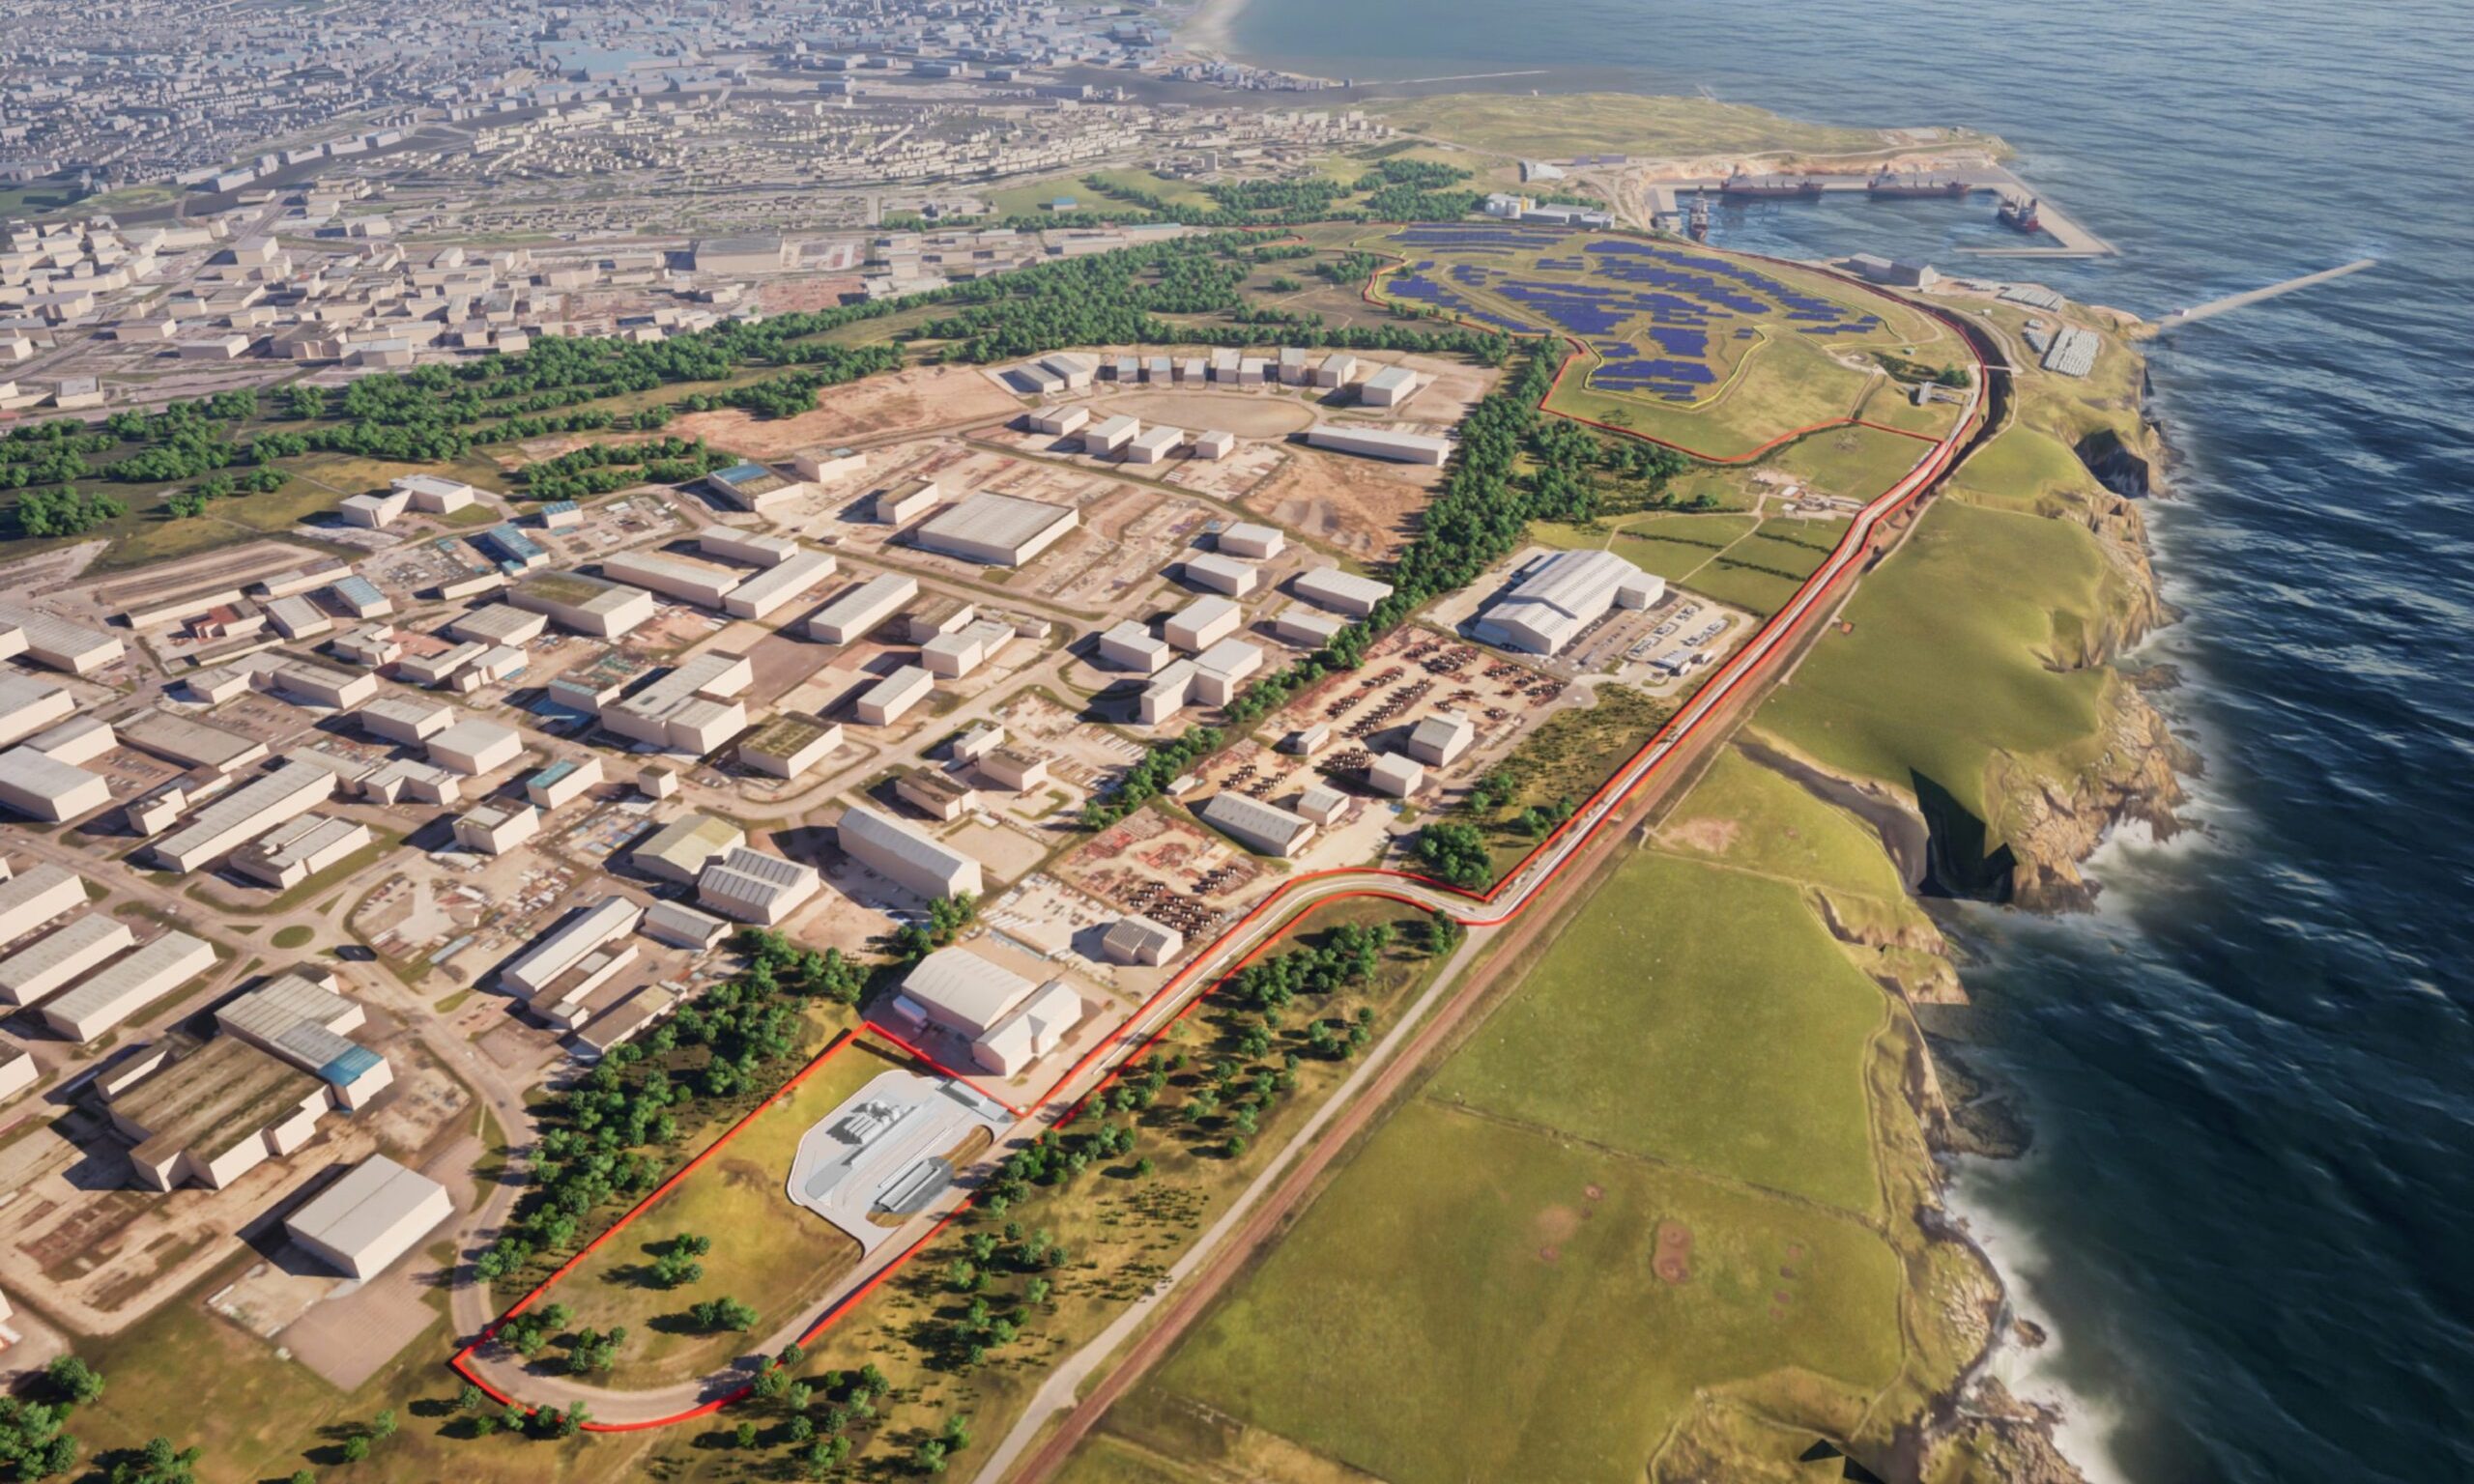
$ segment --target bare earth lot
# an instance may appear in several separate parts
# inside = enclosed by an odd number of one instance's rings
[[[1020,411],[1021,404],[975,369],[935,367],[910,370],[820,392],[817,410],[791,418],[762,419],[735,409],[690,414],[675,419],[669,430],[760,460],[780,460],[803,449],[883,438],[981,419],[999,418]]]

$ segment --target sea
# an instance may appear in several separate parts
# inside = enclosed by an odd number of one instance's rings
[[[2474,1479],[2474,5],[2462,0],[2091,0],[1909,5],[1729,0],[1251,0],[1229,34],[1239,59],[1368,83],[1521,71],[1459,89],[1706,93],[1826,123],[1975,126],[2011,140],[2024,177],[2121,251],[2117,259],[1993,266],[1955,249],[1998,240],[1988,201],[1725,205],[1713,240],[1768,252],[1925,255],[1948,271],[2014,274],[2149,317],[2371,255],[2377,269],[2174,331],[2152,347],[2153,409],[2177,452],[2171,498],[2146,504],[2167,598],[2186,615],[2135,654],[2184,675],[2160,700],[2204,760],[2182,836],[2116,835],[2092,864],[2099,909],[2058,920],[1977,907],[1959,912],[1978,1063],[2012,1088],[2034,1130],[2027,1158],[1962,1165],[1953,1197],[2050,1343],[2002,1356],[2011,1380],[2065,1407],[2064,1447],[2093,1478],[2138,1481],[2449,1481]]]

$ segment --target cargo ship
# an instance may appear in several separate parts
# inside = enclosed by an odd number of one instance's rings
[[[2002,225],[2023,234],[2035,234],[2041,229],[2037,198],[2031,197],[2023,199],[2005,194],[1997,212],[1997,220]]]
[[[1899,174],[1885,168],[1868,181],[1866,188],[1871,197],[1884,199],[1933,198],[1963,199],[1975,188],[1962,179],[1954,178],[1938,182],[1919,174]]]
[[[1723,195],[1742,197],[1777,197],[1815,198],[1823,193],[1824,183],[1811,177],[1790,178],[1775,176],[1757,177],[1739,169],[1722,183],[1719,188]]]

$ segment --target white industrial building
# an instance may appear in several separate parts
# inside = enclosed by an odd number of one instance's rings
[[[1087,407],[1071,406],[1036,411],[1029,414],[1030,431],[1049,436],[1065,436],[1075,434],[1089,422],[1091,414]]]
[[[501,971],[500,981],[528,997],[541,994],[589,956],[635,929],[644,910],[629,899],[613,895],[570,916]]]
[[[0,746],[15,742],[75,713],[77,706],[75,696],[61,685],[0,669]]]
[[[1310,647],[1319,647],[1330,643],[1348,627],[1348,619],[1301,605],[1292,605],[1273,616],[1271,625],[1274,636],[1286,642]]]
[[[371,700],[354,713],[354,718],[369,733],[384,740],[408,745],[420,744],[454,725],[454,708],[443,702],[413,697],[388,695]]]
[[[899,526],[925,515],[943,502],[944,493],[940,482],[935,478],[913,477],[905,480],[878,494],[872,502],[871,517],[877,524]]]
[[[1254,560],[1276,557],[1285,549],[1286,539],[1284,533],[1276,528],[1256,523],[1239,523],[1222,529],[1216,540],[1216,550],[1224,556]]]
[[[305,1250],[358,1280],[373,1278],[450,1217],[454,1211],[446,1187],[381,1155],[373,1155],[284,1219],[285,1231]]]
[[[160,710],[148,709],[123,720],[118,732],[128,746],[192,769],[204,769],[226,775],[265,758],[267,746],[257,738]]]
[[[1149,919],[1137,916],[1121,919],[1105,931],[1102,941],[1103,954],[1111,962],[1126,965],[1155,966],[1173,959],[1182,950],[1185,941],[1182,933]]]
[[[475,489],[468,483],[435,475],[417,473],[398,477],[389,482],[391,490],[408,498],[413,509],[419,512],[440,514],[450,513],[474,503],[477,498]]]
[[[1297,596],[1320,607],[1355,617],[1366,617],[1394,589],[1389,584],[1344,572],[1331,565],[1304,572],[1295,579],[1292,589]]]
[[[1224,705],[1231,701],[1245,681],[1260,671],[1265,660],[1259,646],[1235,637],[1220,639],[1195,656],[1191,698],[1208,705]]]
[[[213,799],[171,832],[153,842],[151,852],[174,871],[191,871],[230,852],[250,840],[311,811],[333,795],[335,777],[326,769],[303,762],[285,760],[268,772]]]
[[[951,897],[983,890],[980,863],[950,848],[907,825],[861,805],[847,809],[838,826],[837,841],[842,850],[867,868],[917,895],[929,898]]]
[[[1173,656],[1170,646],[1141,623],[1130,619],[1121,621],[1101,634],[1097,647],[1098,657],[1107,664],[1144,674],[1153,674],[1168,664]]]
[[[1424,779],[1424,765],[1413,758],[1397,753],[1384,753],[1373,756],[1367,769],[1367,784],[1375,790],[1390,796],[1405,798],[1422,786]]]
[[[707,864],[698,879],[699,904],[732,919],[770,927],[780,923],[820,889],[820,876],[813,867],[741,845]]]
[[[453,837],[460,846],[490,855],[503,855],[540,831],[541,812],[529,804],[480,804],[457,815],[452,824]]]
[[[1225,458],[1234,450],[1236,442],[1233,434],[1223,430],[1205,430],[1195,434],[1191,442],[1190,448],[1193,458],[1205,461],[1218,461]]]
[[[899,1034],[916,1035],[931,1026],[967,1044],[971,1061],[981,1070],[1004,1076],[1019,1075],[1041,1056],[1055,1048],[1083,1017],[1081,997],[1061,979],[1037,984],[958,945],[935,951],[910,970],[885,1013]]]
[[[205,940],[175,930],[137,948],[36,1007],[37,1012],[51,1028],[81,1043],[93,1041],[150,1004],[213,969],[216,958],[213,949]]]
[[[1127,441],[1123,449],[1124,462],[1135,465],[1160,464],[1169,458],[1184,441],[1185,436],[1181,429],[1164,425],[1154,425]]]
[[[367,1018],[362,1006],[335,991],[335,981],[323,970],[296,968],[268,979],[263,985],[217,1007],[213,1013],[217,1029],[288,1062],[326,1084],[328,1101],[336,1108],[354,1112],[363,1107],[394,1081],[391,1065],[376,1052],[348,1040],[346,1034],[362,1026]]]
[[[1470,634],[1481,642],[1522,652],[1555,654],[1613,608],[1637,610],[1653,606],[1664,596],[1664,579],[1646,573],[1623,557],[1605,550],[1572,550],[1544,556],[1527,565],[1504,596],[1487,607],[1472,624]]]
[[[1312,822],[1298,814],[1231,790],[1217,793],[1196,812],[1198,817],[1255,852],[1283,857],[1292,856],[1312,838],[1316,827]]]
[[[1238,631],[1243,623],[1243,613],[1236,603],[1225,597],[1213,595],[1199,598],[1165,620],[1163,626],[1163,638],[1173,646],[1191,652],[1198,652]]]
[[[26,745],[0,752],[0,804],[26,816],[52,822],[66,821],[110,804],[109,786],[106,778]]]
[[[745,843],[744,832],[727,820],[700,813],[688,813],[658,828],[636,844],[630,851],[631,864],[650,876],[679,884],[693,884],[709,862]]]
[[[840,724],[824,722],[798,715],[784,714],[771,719],[739,743],[736,754],[739,762],[753,771],[787,780],[797,779],[839,748],[844,734]]]
[[[798,453],[792,459],[792,467],[802,479],[818,485],[848,478],[864,471],[867,456],[850,449],[838,447],[830,449],[809,450]]]
[[[234,851],[229,866],[245,876],[277,890],[286,890],[341,862],[372,842],[370,827],[358,820],[311,813],[298,816]]]
[[[1213,592],[1234,596],[1245,596],[1254,591],[1261,582],[1260,568],[1220,554],[1191,556],[1183,562],[1182,573],[1185,582]]]
[[[832,601],[811,617],[808,623],[809,636],[826,643],[843,644],[855,641],[876,630],[918,595],[917,581],[905,573],[878,574]]]
[[[1081,447],[1086,454],[1104,456],[1119,453],[1140,433],[1141,425],[1137,418],[1118,414],[1082,429]]]
[[[1423,384],[1423,380],[1407,367],[1395,365],[1384,368],[1367,377],[1360,387],[1360,400],[1367,406],[1389,408],[1397,406],[1411,398]]]
[[[639,929],[643,934],[666,945],[699,951],[707,951],[718,945],[730,932],[730,926],[725,920],[678,902],[663,900],[652,903],[647,910]]]
[[[549,621],[545,614],[519,608],[509,603],[490,603],[458,615],[446,626],[445,633],[457,640],[481,643],[485,645],[525,644],[540,637]]]
[[[11,941],[57,916],[83,905],[87,900],[82,880],[75,874],[50,863],[42,863],[0,880],[0,942]]]
[[[762,569],[770,569],[797,555],[803,548],[791,538],[717,525],[704,528],[697,534],[698,552]]]
[[[1305,438],[1309,446],[1392,462],[1437,467],[1447,463],[1452,444],[1444,438],[1378,428],[1366,428],[1337,424],[1319,424],[1306,431]]]
[[[922,663],[935,675],[944,678],[958,678],[968,674],[984,664],[1014,636],[1010,625],[982,619],[953,633],[941,635],[923,643],[921,653]]]
[[[726,596],[739,585],[745,575],[734,568],[658,552],[617,552],[604,556],[600,566],[605,577],[673,598],[709,608],[720,608]]]
[[[1079,514],[1073,508],[983,491],[919,526],[911,537],[921,548],[981,564],[1013,567],[1026,562],[1079,526]]]
[[[21,1007],[36,1004],[117,955],[134,946],[135,936],[125,924],[104,915],[91,913],[78,917],[0,961],[0,1005]]]
[[[589,756],[581,758],[557,760],[526,779],[525,788],[528,801],[540,810],[552,810],[584,795],[586,791],[602,782],[604,777],[601,759]]]
[[[761,620],[804,596],[836,572],[839,563],[831,554],[801,549],[732,588],[722,599],[723,612],[734,617]]]
[[[653,617],[657,607],[651,595],[642,588],[568,572],[553,572],[531,575],[512,589],[508,600],[518,607],[543,615],[570,631],[603,639],[614,639],[629,632]]]
[[[433,763],[470,777],[490,773],[516,760],[523,752],[522,736],[515,729],[482,718],[468,718],[426,739],[426,756]]]
[[[1416,724],[1411,729],[1404,748],[1407,755],[1423,763],[1439,767],[1448,766],[1468,751],[1476,736],[1475,725],[1467,716],[1454,712],[1439,711]]]
[[[47,668],[78,675],[90,674],[119,660],[126,651],[125,642],[113,635],[36,610],[11,605],[0,605],[0,660],[19,656]]]
[[[854,714],[861,723],[873,726],[891,725],[930,696],[934,687],[934,675],[927,669],[913,665],[906,665],[890,672],[860,695],[854,703]]]
[[[602,705],[597,716],[610,731],[634,741],[698,756],[708,754],[747,728],[748,719],[743,703],[734,699],[754,682],[753,666],[746,656],[715,649],[689,658],[635,692]]]

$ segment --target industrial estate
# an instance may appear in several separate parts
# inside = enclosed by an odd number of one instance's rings
[[[1777,684],[1872,640],[1850,597],[1901,570],[1925,508],[2080,531],[2138,378],[2118,319],[1972,264],[1779,262],[1713,243],[1693,189],[1746,191],[1697,155],[1644,192],[1654,161],[1513,156],[1398,133],[1375,111],[1285,112],[1097,91],[1098,66],[1203,91],[1311,85],[1181,54],[1161,30],[1052,7],[996,8],[691,50],[644,49],[551,10],[527,85],[475,82],[487,26],[433,16],[446,71],[343,85],[330,107],[222,119],[189,62],[147,71],[173,123],[104,131],[63,100],[12,142],[43,149],[0,256],[0,485],[14,493],[0,576],[0,1476],[49,1477],[98,1458],[113,1478],[1463,1477],[1398,1426],[1441,1395],[1323,1414],[1238,1334],[1263,1281],[1328,1247],[1322,1201],[1262,1269],[1236,1274],[1413,1072],[1440,1078],[1372,1138],[1554,1137],[1562,1154],[1501,1156],[1513,1183],[1644,1127],[1542,1112],[1505,1092],[1616,1107],[1694,983],[1656,948],[1600,961],[1657,1008],[1499,1055],[1588,898],[1724,788],[1769,846],[1862,833],[1839,805],[1869,790],[1827,726],[1733,740]],[[1815,1134],[1756,1076],[1747,1148],[1908,1139],[1939,1104],[1862,1092],[1944,979],[1909,882],[1828,890],[1779,992],[1852,979],[1865,1029]],[[1525,1293],[1614,1185],[1650,1296],[1708,1265],[1959,1272],[1959,1247],[1864,1176],[1850,1220],[1774,1243],[1662,1209],[1612,1175],[1576,1183],[1521,1244]],[[1886,1366],[1758,1347],[1683,1388],[1812,1372],[1785,1431],[1850,1452],[1880,1442],[1851,1397],[1934,1395],[1979,1348],[1938,1331]],[[696,213],[722,230],[667,243],[566,187],[601,174],[659,197],[725,134],[733,161],[812,159],[810,218],[731,186]],[[1476,1477],[1631,1477],[1671,1422],[1473,1455]],[[1998,141],[1913,130],[1860,155],[1858,182],[1996,161]],[[1829,1207],[1843,1187],[1752,1170],[1723,1177]],[[1693,921],[1697,876],[1624,909]],[[96,202],[38,205],[71,155]],[[1942,1478],[2003,1440],[1943,1432]],[[1443,1099],[1502,1116],[1410,1134]],[[1938,1276],[1923,1295],[1975,1325],[1965,1281]],[[1397,1300],[1281,1278],[1373,1317]],[[1795,881],[1801,845],[1745,868]],[[1727,852],[1723,820],[1673,846]]]

